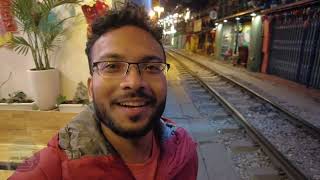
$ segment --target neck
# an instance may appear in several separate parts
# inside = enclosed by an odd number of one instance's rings
[[[149,131],[145,136],[135,139],[130,139],[124,138],[116,134],[102,123],[101,124],[102,131],[104,135],[112,145],[121,157],[126,163],[142,163],[146,161],[151,155],[152,151],[152,140],[154,135],[153,130]]]

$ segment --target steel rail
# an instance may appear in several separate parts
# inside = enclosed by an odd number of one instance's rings
[[[226,108],[226,110],[230,112],[232,116],[236,119],[243,125],[247,132],[250,136],[252,138],[259,144],[265,153],[269,156],[271,161],[288,175],[291,179],[298,180],[307,180],[308,178],[298,169],[280,152],[255,128],[247,121],[245,117],[224,98],[214,89],[204,82],[203,78],[202,78],[198,76],[189,68],[185,65],[179,61],[178,62],[177,58],[172,55],[172,53],[166,52],[182,66],[210,93]]]
[[[294,124],[299,127],[304,127],[308,129],[314,137],[319,138],[320,138],[320,128],[319,128],[307,121],[302,118],[296,114],[292,113],[282,106],[273,102],[254,91],[249,88],[246,86],[230,78],[229,78],[213,69],[204,65],[185,55],[171,49],[168,51],[171,51],[197,64],[205,69],[214,73],[226,80],[236,85],[242,89],[243,90],[250,93],[250,94],[271,105],[278,110],[282,112],[288,117],[287,120],[288,120]]]

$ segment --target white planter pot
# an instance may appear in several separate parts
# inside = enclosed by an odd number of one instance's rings
[[[55,108],[56,100],[60,93],[59,71],[55,69],[52,69],[48,70],[44,70],[36,71],[28,70],[29,77],[30,79],[31,89],[32,95],[36,103],[40,110],[49,110]]]
[[[0,110],[33,110],[34,106],[35,108],[35,103],[33,102],[31,103],[9,103],[11,104],[5,103],[0,103]]]
[[[87,105],[81,104],[60,104],[58,107],[60,112],[71,112],[78,113],[84,110],[86,106]]]

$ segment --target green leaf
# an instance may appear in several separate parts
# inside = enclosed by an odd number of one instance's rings
[[[29,49],[32,49],[32,46],[22,37],[13,37],[11,41],[10,43],[9,41],[9,47],[13,48],[15,52],[16,51],[19,54],[26,55]]]
[[[16,53],[25,55],[31,50],[36,68],[42,68],[43,63],[45,60],[45,67],[48,68],[50,67],[48,59],[48,52],[54,50],[61,42],[61,37],[64,33],[63,25],[65,21],[74,17],[70,17],[60,20],[54,22],[50,21],[49,15],[53,12],[53,9],[59,6],[67,4],[80,4],[81,0],[17,0],[12,0],[12,4],[11,8],[13,15],[17,18],[18,29],[24,36],[15,35],[13,39],[8,45],[13,48]]]

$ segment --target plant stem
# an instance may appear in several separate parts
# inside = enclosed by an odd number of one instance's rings
[[[50,65],[47,51],[45,49],[44,51],[44,55],[45,61],[46,69],[50,69]]]
[[[39,68],[40,70],[44,70],[45,69],[43,64],[42,61],[41,52],[39,50],[38,41],[38,37],[36,33],[37,32],[34,32],[35,42],[35,48],[37,56],[37,58],[39,62]]]
[[[32,56],[37,70],[38,69],[40,68],[39,65],[38,60],[37,62],[37,57],[35,49],[33,45],[33,42],[32,37],[30,33],[27,33],[28,37],[31,47],[31,50]]]

